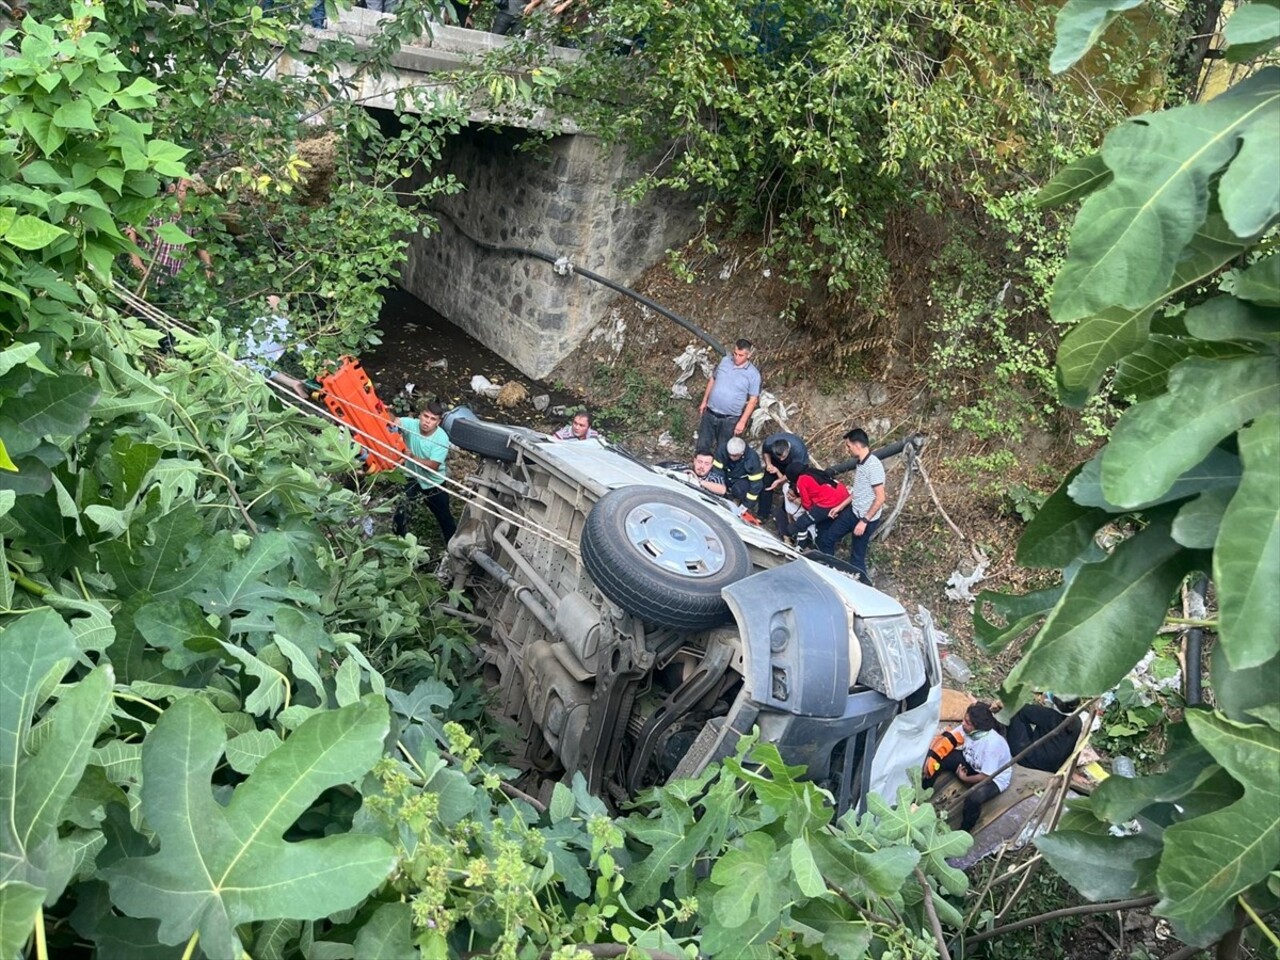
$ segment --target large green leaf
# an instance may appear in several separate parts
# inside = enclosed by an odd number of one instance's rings
[[[36,436],[75,436],[82,432],[88,423],[92,408],[100,393],[99,385],[91,378],[68,374],[38,378],[30,391],[23,396],[7,399],[4,405],[4,419],[11,421],[20,429]]]
[[[1155,516],[1145,530],[1119,545],[1106,560],[1081,567],[1007,679],[1006,691],[1024,684],[1081,696],[1100,694],[1118,683],[1148,648],[1165,615],[1173,591],[1202,555],[1186,551],[1170,538],[1171,514],[1167,509]]]
[[[1050,59],[1050,68],[1053,73],[1060,73],[1072,66],[1091,48],[1112,21],[1124,11],[1139,7],[1146,0],[1067,0],[1058,13],[1055,27],[1056,44]]]
[[[364,960],[412,960],[420,955],[412,940],[412,909],[408,903],[388,903],[380,906],[370,919],[361,926],[354,941],[355,956]]]
[[[1213,649],[1210,662],[1210,682],[1214,695],[1215,706],[1230,719],[1248,723],[1253,717],[1253,710],[1275,703],[1277,688],[1280,684],[1280,656],[1257,667],[1237,670],[1230,665],[1221,644],[1216,644]]]
[[[1174,540],[1189,549],[1212,550],[1219,535],[1222,518],[1234,494],[1234,490],[1207,490],[1196,498],[1181,507],[1174,521],[1171,532]]]
[[[225,566],[234,553],[228,536],[208,538],[195,504],[188,500],[148,524],[135,520],[130,538],[112,540],[98,546],[101,567],[114,579],[118,593],[124,595],[145,593],[158,600],[188,595],[205,584],[213,571]]]
[[[1204,711],[1189,711],[1186,719],[1199,742],[1244,788],[1244,795],[1230,806],[1170,827],[1164,834],[1165,848],[1157,875],[1162,900],[1155,909],[1158,914],[1182,921],[1193,931],[1211,922],[1228,903],[1255,884],[1264,881],[1280,860],[1280,732],[1261,724],[1244,725]]]
[[[1109,368],[1146,343],[1153,312],[1167,297],[1200,281],[1246,250],[1247,243],[1234,236],[1221,216],[1212,213],[1197,229],[1175,265],[1169,285],[1136,308],[1108,304],[1082,320],[1064,338],[1057,353],[1057,376],[1063,402],[1077,406],[1082,405],[1095,390]]]
[[[713,909],[717,920],[726,927],[736,927],[744,925],[754,912],[764,916],[776,916],[782,901],[779,881],[785,874],[785,860],[775,861],[776,848],[773,838],[759,831],[746,834],[739,846],[725,851],[712,870],[711,879],[718,887],[714,894]]]
[[[1192,337],[1175,337],[1152,334],[1143,345],[1120,360],[1112,387],[1116,393],[1142,402],[1159,395],[1167,389],[1169,374],[1179,363],[1193,356],[1224,358],[1248,356],[1255,352],[1245,345],[1229,342],[1210,342]],[[1229,341],[1242,338],[1222,336],[1211,339]],[[1234,298],[1226,298],[1235,303],[1240,303]]]
[[[1224,439],[1248,421],[1280,407],[1280,358],[1271,355],[1219,361],[1196,357],[1183,362],[1171,373],[1168,393],[1129,409],[1120,419],[1102,456],[1102,490],[1107,500],[1125,509],[1157,500],[1170,489],[1180,475],[1202,461]]]
[[[45,894],[44,889],[19,881],[0,881],[0,955],[7,958],[21,956],[25,943],[30,937]]]
[[[1209,212],[1210,180],[1226,167],[1219,192],[1224,219],[1238,238],[1252,238],[1279,213],[1280,191],[1266,192],[1265,186],[1254,182],[1261,170],[1274,170],[1274,154],[1264,151],[1270,136],[1259,136],[1273,127],[1280,102],[1280,69],[1265,68],[1214,99],[1132,119],[1111,132],[1103,143],[1102,157],[1115,176],[1112,182],[1083,203],[1073,231],[1069,255],[1054,285],[1051,313],[1059,323],[1073,322],[1116,307],[1142,311],[1164,296],[1174,278],[1175,267]],[[1246,202],[1237,192],[1251,190]]]
[[[1235,296],[1260,306],[1276,308],[1280,306],[1280,254],[1271,254],[1241,272],[1235,283]],[[1271,314],[1274,328],[1274,315]],[[1280,191],[1280,183],[1276,187]]]
[[[1024,566],[1058,568],[1064,567],[1077,557],[1091,542],[1096,531],[1111,518],[1107,510],[1081,506],[1070,497],[1068,488],[1082,468],[1077,467],[1044,503],[1026,528],[1017,546],[1017,561]]]
[[[100,724],[108,709],[113,678],[110,666],[98,667],[78,682],[59,689],[57,703],[39,718],[40,736],[32,735],[37,716],[52,688],[79,653],[68,627],[55,612],[45,609],[22,616],[4,631],[4,673],[0,680],[0,881],[22,881],[45,890],[48,903],[58,900],[75,867],[73,842],[59,834],[65,804],[83,775]]]
[[[1140,877],[1138,862],[1160,853],[1160,841],[1140,833],[1122,837],[1112,836],[1108,825],[1081,811],[1071,811],[1064,815],[1058,828],[1035,841],[1036,846],[1056,872],[1091,902],[1131,896]]]
[[[1221,643],[1232,666],[1238,669],[1258,666],[1280,653],[1280,414],[1273,410],[1239,432],[1238,440],[1245,471],[1241,483],[1222,519],[1214,554],[1213,571],[1218,594]]]
[[[1035,196],[1035,205],[1048,209],[1078,200],[1103,186],[1111,180],[1111,174],[1100,154],[1091,154],[1073,162],[1058,172]]]
[[[160,919],[159,940],[171,944],[183,943],[198,929],[202,947],[213,957],[239,957],[242,947],[235,929],[241,923],[273,918],[318,919],[356,905],[385,878],[394,862],[393,848],[377,837],[343,834],[287,843],[282,835],[325,789],[359,780],[379,758],[389,722],[385,701],[371,697],[344,709],[318,713],[303,723],[285,743],[259,762],[252,775],[235,789],[225,807],[215,800],[209,784],[227,741],[218,713],[198,697],[177,702],[162,715],[143,746],[144,817],[161,841],[158,854],[120,862],[105,871],[114,904],[129,916]]]
[[[1065,586],[1060,585],[1021,595],[1003,594],[992,591],[983,591],[977,598],[974,611],[975,638],[982,649],[990,654],[998,654],[1011,642],[1032,627],[1034,623],[1052,611],[1062,595]],[[991,618],[986,614],[989,607]]]
[[[1150,500],[1139,503],[1128,509],[1139,510],[1192,497],[1204,491],[1234,491],[1238,485],[1242,470],[1238,457],[1216,446],[1204,459],[1180,475],[1164,493]],[[1105,449],[1086,464],[1069,486],[1069,492],[1073,500],[1082,506],[1097,507],[1115,513],[1127,512],[1125,508],[1113,503],[1104,495],[1102,483]]]
[[[1233,62],[1244,62],[1265,53],[1280,43],[1280,12],[1276,0],[1256,0],[1238,7],[1227,22],[1224,32],[1224,38],[1228,43],[1226,58]]]
[[[1188,310],[1185,319],[1187,330],[1192,336],[1204,341],[1252,341],[1266,344],[1280,342],[1280,312],[1268,306],[1259,306],[1248,303],[1235,296],[1219,296]]]
[[[224,617],[236,612],[261,610],[265,604],[270,608],[285,595],[284,589],[265,580],[266,574],[290,560],[290,544],[288,538],[276,532],[269,532],[256,537],[244,556],[237,558],[230,569],[211,578],[207,585],[195,593],[194,597],[208,612]]]

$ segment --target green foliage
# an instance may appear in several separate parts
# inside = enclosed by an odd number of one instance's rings
[[[1093,189],[1078,213],[1069,256],[1054,286],[1054,319],[1074,325],[1058,352],[1058,374],[1065,399],[1081,403],[1113,365],[1139,399],[1121,417],[1103,452],[1065,481],[1029,526],[1018,553],[1024,563],[1065,568],[1062,587],[1023,598],[982,597],[1005,622],[1002,627],[978,611],[978,632],[988,649],[997,650],[1045,616],[1005,685],[1006,705],[1015,710],[1037,688],[1082,695],[1100,694],[1117,684],[1149,647],[1177,586],[1192,571],[1212,572],[1217,591],[1217,641],[1209,674],[1217,710],[1193,709],[1168,731],[1172,745],[1162,774],[1134,779],[1112,778],[1040,845],[1047,859],[1088,898],[1158,892],[1160,912],[1192,943],[1208,944],[1231,928],[1238,899],[1263,916],[1279,903],[1267,880],[1280,862],[1280,762],[1280,642],[1274,584],[1280,581],[1280,511],[1276,467],[1280,444],[1280,319],[1268,233],[1280,217],[1280,181],[1276,177],[1276,144],[1280,134],[1280,71],[1265,67],[1215,99],[1135,119],[1109,134],[1099,156],[1109,172],[1073,189],[1061,182],[1048,190],[1052,199]],[[1064,62],[1082,53],[1117,4],[1071,2],[1059,14],[1059,38]],[[1110,549],[1098,546],[1099,530],[1136,512],[1137,532]],[[1154,717],[1128,707],[1108,731],[1129,737]],[[1249,256],[1245,270],[1219,277],[1220,295],[1206,298],[1204,284],[1231,260]],[[1111,832],[1125,829],[1130,868],[1106,868],[1118,855]],[[1159,309],[1181,290],[1194,297],[1192,309]],[[1280,37],[1256,33],[1247,20],[1244,34],[1270,49]]]
[[[862,310],[883,310],[889,274],[882,235],[894,208],[941,205],[931,192],[961,183],[980,197],[991,196],[1003,176],[1014,169],[1030,172],[1075,153],[1104,127],[1110,106],[1072,85],[1027,82],[1047,54],[1049,10],[1042,5],[942,3],[890,0],[859,4],[784,1],[753,7],[724,2],[673,6],[650,0],[612,0],[600,22],[605,35],[566,71],[557,104],[608,139],[624,142],[643,153],[676,144],[635,187],[636,194],[664,186],[709,197],[708,220],[761,232],[764,252],[790,281],[857,295]],[[1108,80],[1135,84],[1133,50],[1110,63]],[[615,51],[642,36],[632,56],[619,57]]]
[[[200,325],[213,318],[230,331],[242,331],[266,314],[265,296],[283,296],[294,342],[312,347],[303,361],[314,366],[377,341],[376,322],[383,292],[400,270],[411,235],[435,228],[420,210],[432,195],[461,189],[452,178],[408,177],[416,165],[438,159],[444,138],[464,121],[457,102],[432,98],[418,88],[402,91],[403,108],[380,125],[357,101],[352,77],[383,72],[403,40],[420,35],[436,5],[426,0],[405,0],[361,51],[346,39],[324,39],[304,50],[307,3],[277,3],[266,13],[259,4],[224,0],[183,8],[126,0],[88,9],[116,42],[111,68],[140,77],[120,106],[139,110],[140,129],[125,131],[136,139],[142,130],[154,137],[155,173],[165,178],[203,177],[180,201],[170,194],[155,211],[123,209],[145,252],[155,238],[148,213],[168,222],[159,231],[181,229],[188,254],[177,278],[152,269],[146,276],[146,296],[172,314]],[[89,248],[95,268],[127,245],[121,240]],[[35,16],[61,13],[66,0],[37,0],[29,5]],[[281,61],[307,65],[305,75],[281,77],[275,71]],[[206,274],[193,251],[207,252],[213,269]],[[148,177],[152,197],[158,184]]]
[[[68,229],[28,256],[7,258],[0,358],[0,434],[14,459],[0,475],[0,623],[5,653],[0,708],[0,945],[9,957],[27,948],[57,956],[90,946],[103,956],[211,956],[408,958],[479,951],[502,957],[575,956],[574,944],[607,941],[686,955],[929,956],[922,884],[929,884],[942,921],[955,926],[965,878],[944,862],[969,846],[905,789],[895,809],[874,797],[869,816],[834,821],[829,797],[765,744],[692,781],[660,788],[618,820],[577,781],[556,786],[545,814],[487,765],[451,710],[476,706],[460,696],[466,634],[437,610],[443,591],[412,573],[424,550],[410,540],[363,536],[369,482],[354,472],[354,447],[339,433],[277,406],[261,378],[229,360],[219,324],[159,351],[160,334],[109,308],[84,237]],[[89,124],[79,114],[44,160],[22,132],[3,140],[4,158],[39,208],[39,161],[75,176],[75,157],[93,155],[109,170],[116,148],[100,136],[115,108],[110,97],[87,97]],[[45,28],[28,20],[21,43],[42,91],[116,62],[108,41],[81,19],[51,25],[55,57],[38,46]],[[158,208],[117,191],[96,230],[112,237]],[[134,162],[156,172],[173,159],[143,134]],[[5,99],[6,116],[31,116],[26,88]],[[428,673],[407,692],[387,683],[398,674]],[[30,229],[4,250],[20,249],[40,232]]]

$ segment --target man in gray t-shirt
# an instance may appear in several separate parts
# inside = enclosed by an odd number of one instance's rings
[[[721,359],[707,385],[699,410],[698,446],[705,449],[720,450],[733,436],[742,436],[758,401],[761,388],[761,376],[751,360],[754,348],[749,340],[738,339],[731,354]]]
[[[859,427],[846,432],[844,439],[850,456],[857,464],[851,490],[853,515],[858,518],[853,530],[850,562],[864,582],[870,585],[871,581],[866,568],[866,558],[871,538],[883,519],[883,508],[885,501],[885,471],[879,459],[870,454],[869,439],[867,433]]]

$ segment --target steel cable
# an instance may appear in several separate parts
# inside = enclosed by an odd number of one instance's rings
[[[361,438],[360,445],[375,449],[392,461],[402,460],[406,455],[380,438],[344,421],[309,398],[302,397],[286,386],[253,372],[245,361],[231,356],[224,351],[215,349],[214,353],[227,361],[241,373],[263,382],[280,396],[282,400],[332,423],[347,433]],[[535,522],[462,482],[444,475],[440,482],[459,499],[496,518],[507,521],[578,556],[578,545],[549,528]],[[177,331],[195,339],[199,336],[195,329],[171,316],[135,294],[117,281],[113,281],[112,290],[121,301],[143,320],[170,333]]]

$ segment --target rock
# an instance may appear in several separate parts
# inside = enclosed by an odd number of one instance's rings
[[[868,403],[872,406],[879,406],[885,404],[889,399],[889,394],[887,386],[883,383],[879,382],[872,382],[867,387],[867,395]]]
[[[532,403],[534,407],[538,412],[545,412],[550,404],[550,396],[546,394],[541,394],[534,397]]]
[[[510,381],[501,387],[496,397],[496,404],[505,409],[513,408],[528,399],[528,390],[523,384],[517,381]]]

